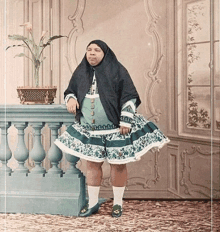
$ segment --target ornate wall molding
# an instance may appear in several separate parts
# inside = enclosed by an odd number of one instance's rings
[[[168,176],[167,174],[168,180],[168,190],[177,196],[181,196],[179,194],[179,174],[180,172],[179,167],[179,144],[177,143],[170,142],[167,146],[168,150],[168,154],[167,152],[168,158]]]
[[[152,4],[152,0],[145,0],[144,2],[145,6],[145,10],[149,20],[146,27],[146,33],[151,35],[153,42],[155,50],[155,56],[152,62],[152,69],[146,73],[144,75],[147,80],[150,81],[149,88],[146,88],[145,93],[145,110],[148,111],[147,108],[149,109],[151,116],[148,118],[154,119],[156,123],[157,122],[159,121],[159,118],[161,114],[161,110],[155,108],[152,101],[154,89],[157,83],[158,85],[161,81],[158,76],[158,72],[159,72],[164,54],[162,54],[162,42],[156,26],[158,21],[160,17],[154,12]]]
[[[203,145],[219,147],[220,146],[220,142],[217,140],[212,140],[212,141],[209,139],[205,138],[201,138],[191,135],[192,136],[187,135],[189,136],[184,136],[168,134],[169,139],[178,142],[176,141],[182,142],[198,144]]]
[[[70,71],[71,71],[72,74],[73,72],[77,66],[78,65],[76,55],[76,44],[78,36],[82,34],[84,30],[83,25],[82,16],[84,12],[86,3],[86,0],[78,0],[76,10],[74,14],[73,15],[68,17],[68,19],[72,22],[73,26],[73,27],[68,36],[67,45],[67,60]]]
[[[192,151],[189,151],[186,149],[180,154],[182,167],[181,173],[180,186],[185,187],[184,192],[185,194],[190,196],[191,197],[195,197],[199,195],[209,198],[211,197],[211,188],[208,187],[204,185],[198,184],[193,183],[191,179],[192,168],[191,166],[189,157],[195,158],[197,155],[209,158],[210,157],[214,155],[219,155],[220,151],[213,151],[212,153],[205,151],[202,150],[200,146],[192,146]],[[220,190],[218,189],[212,189],[213,197],[219,199],[220,197]],[[203,169],[200,170],[203,171]]]

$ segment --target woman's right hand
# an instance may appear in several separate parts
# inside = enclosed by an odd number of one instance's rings
[[[75,116],[76,112],[76,109],[79,109],[79,104],[77,100],[73,98],[70,98],[67,103],[67,109],[69,113],[73,113]]]

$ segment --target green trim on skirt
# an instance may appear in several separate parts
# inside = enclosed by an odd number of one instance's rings
[[[169,140],[159,129],[153,122],[147,120],[141,115],[135,113],[130,133],[126,135],[121,135],[119,131],[115,132],[115,129],[108,131],[111,133],[105,134],[99,131],[98,134],[94,134],[89,131],[79,123],[75,122],[70,126],[67,129],[63,134],[56,139],[55,144],[64,152],[78,157],[83,159],[95,162],[102,162],[107,159],[108,162],[114,164],[123,164],[139,160],[141,156],[145,154],[151,149],[155,147],[159,149],[163,147]]]

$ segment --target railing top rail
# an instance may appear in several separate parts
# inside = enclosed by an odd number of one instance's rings
[[[0,122],[43,122],[47,123],[51,122],[55,122],[70,123],[74,121],[74,115],[69,113],[67,110],[66,106],[63,104],[59,105],[57,104],[54,104],[50,105],[0,105]]]

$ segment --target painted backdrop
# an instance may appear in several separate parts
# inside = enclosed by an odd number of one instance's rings
[[[193,116],[191,115],[189,98],[187,103],[187,97],[194,89],[186,83],[184,77],[188,75],[187,69],[189,61],[183,59],[188,56],[195,56],[195,46],[199,47],[194,40],[193,45],[186,41],[187,34],[194,38],[199,29],[191,33],[189,28],[203,28],[203,19],[197,17],[193,12],[199,11],[205,18],[210,12],[203,12],[205,5],[201,5],[201,1],[179,0],[113,0],[109,1],[97,0],[9,0],[5,1],[1,0],[1,23],[0,43],[2,54],[0,58],[1,69],[0,104],[20,104],[16,91],[16,87],[25,85],[34,86],[31,63],[26,58],[13,57],[24,50],[21,48],[11,49],[5,52],[5,47],[14,43],[6,38],[10,34],[27,34],[23,27],[18,26],[26,22],[32,22],[35,39],[39,40],[42,30],[48,31],[50,35],[65,35],[69,37],[53,42],[52,46],[46,48],[44,54],[46,58],[40,71],[40,85],[46,86],[51,85],[57,86],[58,90],[55,104],[64,104],[63,93],[67,86],[73,72],[82,59],[85,53],[85,48],[90,41],[96,39],[104,40],[115,53],[118,59],[129,71],[143,102],[137,111],[150,120],[154,121],[172,141],[159,152],[148,153],[139,161],[128,165],[129,177],[125,197],[130,198],[209,198],[213,196],[219,199],[219,126],[213,126],[214,134],[210,133],[210,124],[220,121],[217,111],[213,111],[215,116],[210,123],[204,115],[202,128],[198,128],[197,124],[192,124]],[[109,178],[109,165],[104,163],[104,177],[101,190],[101,197],[112,197],[111,184]],[[12,151],[16,149],[17,133],[15,128],[11,127],[9,133],[9,144]],[[50,131],[47,127],[42,130],[43,145],[46,151],[49,149]],[[26,128],[26,143],[29,150],[33,144],[33,133],[31,128]],[[218,105],[219,101],[219,82],[214,86],[210,86],[217,92],[213,98]],[[85,173],[85,161],[79,161],[78,166]],[[33,168],[33,163],[30,158],[26,164],[29,168]],[[186,50],[184,43],[194,50],[193,54]],[[200,99],[202,95],[194,91],[194,98]],[[44,162],[44,167],[49,168],[50,164],[47,158]],[[67,163],[64,157],[61,165],[65,170]],[[16,166],[12,159],[10,162],[11,168]],[[209,57],[210,50],[203,55]],[[209,4],[205,0],[203,4]],[[62,128],[60,133],[66,129]],[[209,96],[208,101],[212,102]],[[215,9],[219,9],[218,4]]]

